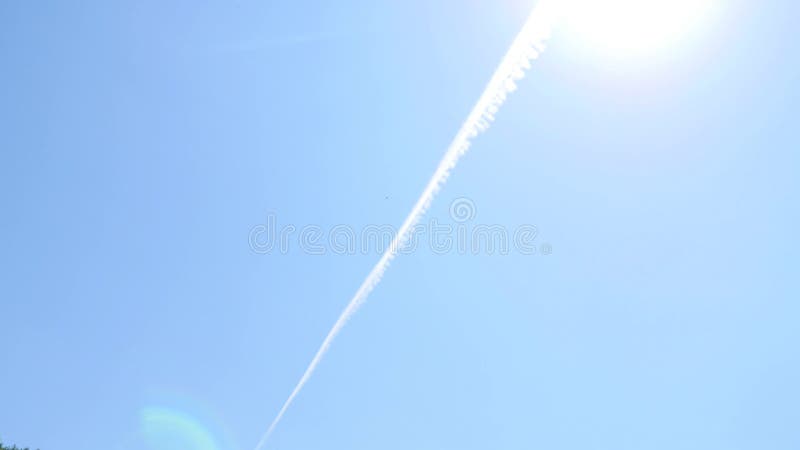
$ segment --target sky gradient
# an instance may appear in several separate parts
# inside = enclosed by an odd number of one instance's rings
[[[249,247],[249,232],[274,213],[280,224],[362,227],[402,221],[534,4],[533,0],[279,2],[27,2],[12,0],[0,4],[0,200],[4,206],[0,226],[0,399],[0,437],[4,442],[50,450],[252,450],[378,254],[310,256],[294,246],[285,254],[258,254]],[[632,59],[611,58],[559,30],[488,133],[477,139],[428,214],[446,223],[452,199],[469,198],[476,207],[475,223],[538,227],[537,243],[552,247],[552,255],[440,255],[425,248],[397,259],[369,302],[349,324],[274,435],[269,448],[308,449],[786,449],[800,448],[800,388],[798,255],[800,54],[795,36],[800,5],[785,0],[760,4],[734,1],[721,4],[703,32],[675,49]]]

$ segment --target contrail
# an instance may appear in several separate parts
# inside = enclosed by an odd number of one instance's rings
[[[535,8],[499,66],[482,95],[447,150],[437,169],[386,251],[363,282],[326,337],[298,383],[257,445],[255,450],[261,450],[289,407],[312,375],[334,340],[348,321],[366,300],[371,292],[381,280],[391,262],[408,242],[411,232],[429,208],[433,200],[446,181],[459,160],[468,150],[474,138],[486,131],[495,119],[495,115],[506,99],[517,87],[515,82],[523,78],[526,70],[530,68],[530,62],[536,59],[544,49],[545,43],[549,37],[557,15],[555,5],[559,0],[543,0]]]

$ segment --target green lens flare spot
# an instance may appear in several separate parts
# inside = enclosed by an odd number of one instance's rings
[[[143,409],[140,414],[141,430],[149,449],[154,450],[221,450],[212,433],[195,418],[182,412],[162,407],[148,407]]]

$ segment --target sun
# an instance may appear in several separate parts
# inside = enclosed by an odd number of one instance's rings
[[[579,40],[581,46],[586,46],[607,56],[622,58],[645,55],[670,49],[684,43],[699,30],[707,18],[715,0],[554,0],[560,2],[564,23],[571,36]]]

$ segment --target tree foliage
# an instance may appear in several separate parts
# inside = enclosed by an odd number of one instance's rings
[[[17,445],[11,446],[7,446],[0,442],[0,450],[31,450],[28,448],[22,448],[15,446]]]

